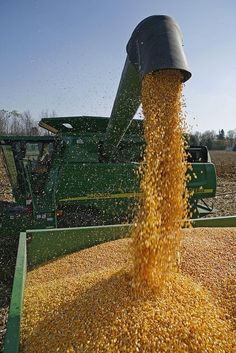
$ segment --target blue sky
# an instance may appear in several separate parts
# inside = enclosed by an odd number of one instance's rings
[[[110,114],[126,56],[125,47],[134,28],[145,17],[155,14],[166,14],[174,17],[181,27],[184,37],[184,47],[193,76],[186,84],[184,91],[187,105],[187,120],[193,130],[222,129],[236,129],[236,0],[201,0],[197,1],[181,0],[141,0],[121,0],[117,1],[107,0],[0,0],[0,33],[1,61],[0,109],[24,111],[29,109],[38,121],[42,110],[55,110],[58,116],[87,115],[106,116]]]

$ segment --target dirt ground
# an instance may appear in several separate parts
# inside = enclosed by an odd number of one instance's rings
[[[236,182],[236,152],[228,151],[210,151],[210,153],[212,161],[215,165],[217,172],[218,177],[223,177],[226,179],[234,179]]]
[[[211,154],[212,162],[215,164],[217,176],[217,186],[216,197],[212,201],[214,205],[215,211],[210,216],[227,216],[236,214],[236,152],[224,151],[211,151],[210,156]]]
[[[217,216],[226,216],[235,215],[236,213],[236,180],[225,178],[223,177],[219,178],[221,177],[217,178],[217,188],[216,197],[213,199],[214,211],[211,215],[212,217]]]

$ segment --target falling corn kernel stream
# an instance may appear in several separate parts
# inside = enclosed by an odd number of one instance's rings
[[[180,72],[175,70],[166,70],[144,76],[142,84],[142,101],[144,116],[144,128],[145,140],[147,144],[144,157],[143,167],[141,171],[141,181],[142,199],[135,227],[133,231],[134,267],[134,287],[139,293],[147,286],[151,288],[160,288],[170,272],[173,272],[176,268],[178,252],[180,241],[180,230],[187,218],[188,206],[188,199],[186,191],[187,163],[183,133],[183,124],[181,104],[182,94],[182,77]]]

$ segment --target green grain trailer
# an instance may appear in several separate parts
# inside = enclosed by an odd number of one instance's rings
[[[113,225],[89,227],[58,229],[30,230],[21,233],[20,235],[13,287],[6,335],[3,353],[20,353],[20,326],[23,309],[23,305],[25,281],[27,275],[27,271],[48,261],[65,255],[80,250],[109,241],[118,239],[129,234],[132,225]],[[225,217],[198,219],[193,221],[193,227],[236,227],[236,216]]]

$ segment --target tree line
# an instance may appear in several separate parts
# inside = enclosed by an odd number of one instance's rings
[[[38,126],[38,122],[32,116],[31,111],[25,111],[21,113],[15,110],[9,111],[1,108],[0,113],[0,135],[31,135],[31,136],[48,134],[47,130],[42,129]],[[50,113],[47,111],[42,111],[40,115],[40,119],[45,118],[56,116],[55,110]]]
[[[227,131],[227,133],[225,133],[224,129],[222,129],[217,132],[213,130],[208,130],[202,133],[200,132],[190,133],[188,136],[188,140],[190,145],[202,145],[207,146],[209,150],[231,150],[236,151],[236,129]]]
[[[38,121],[34,120],[30,111],[25,111],[21,113],[15,110],[9,111],[2,109],[0,112],[0,135],[44,135],[49,133],[46,130],[42,129],[38,126]],[[236,151],[236,129],[227,131],[226,134],[223,128],[217,132],[213,130],[208,130],[204,132],[198,132],[190,133],[186,136],[190,145],[202,145],[207,146],[209,150],[224,150],[229,149]],[[54,111],[50,112],[50,114],[47,110],[40,113],[40,118],[56,117],[56,112]]]

